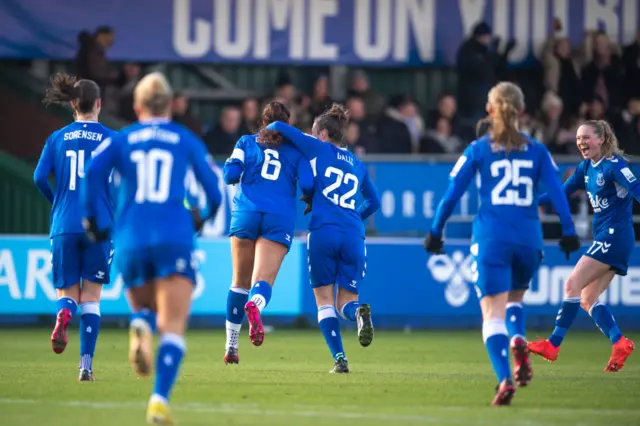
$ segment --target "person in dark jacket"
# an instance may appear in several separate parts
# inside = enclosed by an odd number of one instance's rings
[[[115,83],[118,77],[117,71],[111,69],[106,53],[114,43],[115,37],[113,29],[107,26],[101,26],[92,34],[86,31],[80,32],[78,36],[79,48],[75,58],[75,73],[78,78],[92,80],[97,83],[101,90],[101,94],[104,96],[106,86]]]

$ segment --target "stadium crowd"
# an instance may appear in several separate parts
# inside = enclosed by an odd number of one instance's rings
[[[553,154],[577,154],[574,137],[581,122],[591,119],[606,119],[612,123],[626,153],[640,155],[640,32],[632,44],[620,47],[614,44],[605,33],[594,31],[587,32],[582,46],[573,50],[568,38],[560,36],[563,23],[556,19],[554,33],[540,49],[539,69],[532,81],[519,81],[525,91],[542,94],[527,97],[534,100],[527,105],[527,111],[521,118],[521,129],[547,145]],[[440,93],[434,105],[419,105],[410,94],[399,94],[385,98],[372,87],[364,70],[354,70],[350,75],[347,99],[343,99],[351,114],[351,121],[345,139],[356,154],[461,153],[474,135],[476,122],[485,116],[486,93],[497,81],[514,79],[514,74],[507,64],[507,57],[518,41],[510,40],[505,43],[493,34],[489,24],[480,21],[459,49],[457,56],[457,95],[449,92]],[[204,138],[211,153],[215,155],[228,155],[238,137],[256,130],[258,113],[263,105],[274,99],[284,102],[292,109],[292,122],[307,133],[314,118],[331,104],[329,76],[318,75],[308,91],[295,86],[289,75],[281,73],[272,92],[261,98],[247,98],[239,105],[227,105],[218,116],[204,123],[189,113],[189,99],[181,93],[175,94],[174,107],[176,119]],[[143,66],[135,63],[123,64],[118,70],[107,60],[107,52],[114,41],[115,33],[107,26],[98,29],[92,34],[82,32],[74,69],[78,75],[98,82],[105,95],[105,109],[130,122],[136,118],[131,106],[133,88],[143,75]]]

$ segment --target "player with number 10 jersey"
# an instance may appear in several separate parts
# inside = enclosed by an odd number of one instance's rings
[[[224,360],[227,365],[239,363],[238,350],[238,335],[246,312],[248,318],[250,340],[256,346],[261,345],[265,336],[260,314],[270,301],[272,288],[281,264],[290,248],[294,234],[296,215],[297,187],[298,183],[304,192],[312,190],[313,182],[310,165],[295,147],[282,143],[282,138],[278,135],[274,144],[267,145],[258,134],[244,136],[239,140],[224,167],[224,179],[227,184],[238,184],[231,215],[230,234],[232,248],[233,280],[228,296],[226,323],[227,337]],[[267,104],[262,113],[261,121],[263,127],[276,120],[289,121],[290,111],[284,104],[275,101]]]

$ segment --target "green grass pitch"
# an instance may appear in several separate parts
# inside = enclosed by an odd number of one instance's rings
[[[352,330],[344,331],[345,347],[352,371],[349,375],[330,375],[331,359],[319,330],[297,331],[277,330],[267,335],[263,347],[253,347],[245,335],[240,344],[241,365],[225,366],[222,361],[224,341],[223,331],[191,331],[187,336],[188,351],[185,364],[172,398],[174,417],[179,425],[350,425],[517,425],[640,425],[640,353],[631,356],[622,372],[613,374],[602,372],[610,354],[610,344],[601,334],[572,332],[568,336],[558,361],[550,364],[538,358],[534,359],[534,378],[530,387],[518,390],[511,407],[488,407],[494,393],[495,380],[479,332],[401,332],[379,331],[370,347],[361,349]],[[98,380],[92,383],[77,383],[78,332],[70,332],[70,343],[63,355],[54,355],[49,344],[50,329],[9,330],[0,328],[0,426],[118,426],[143,425],[146,403],[152,387],[151,380],[137,379],[127,364],[128,337],[126,330],[102,330],[93,367]],[[640,335],[628,335],[640,344]]]

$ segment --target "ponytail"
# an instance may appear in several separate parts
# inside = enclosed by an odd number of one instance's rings
[[[517,126],[519,116],[521,111],[524,110],[524,96],[520,88],[515,84],[508,82],[501,82],[491,89],[488,96],[489,105],[491,109],[491,135],[494,142],[503,146],[507,152],[514,149],[518,149],[525,145],[528,141],[520,132]]]
[[[74,76],[63,73],[56,73],[50,80],[51,85],[46,90],[43,102],[45,105],[56,104],[65,105],[70,103],[73,109],[77,112],[84,114],[92,112],[94,109],[96,101],[100,98],[100,90],[97,84],[90,80],[83,79],[79,80]]]

